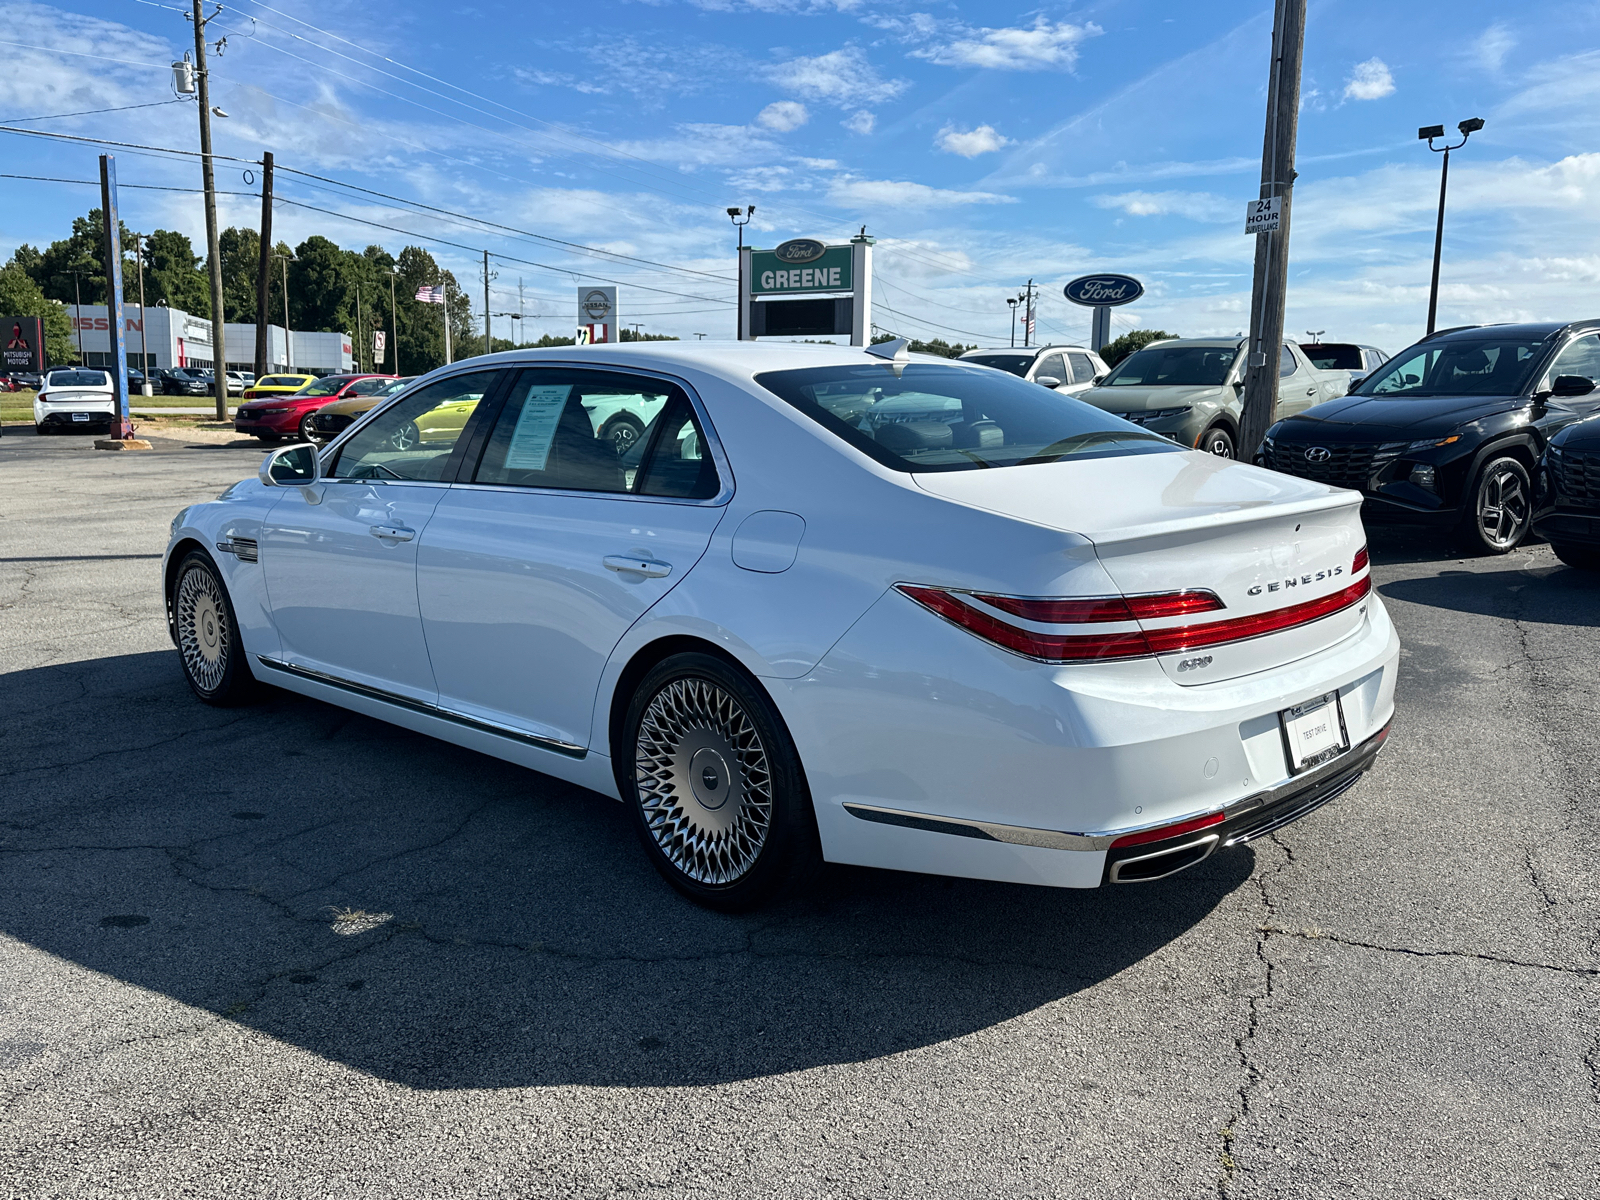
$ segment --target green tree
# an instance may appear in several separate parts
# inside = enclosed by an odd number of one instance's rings
[[[77,363],[78,356],[69,315],[63,305],[48,298],[24,268],[15,259],[0,270],[0,316],[43,317],[46,339],[45,352],[47,364]]]
[[[73,218],[71,236],[54,242],[42,252],[30,246],[19,247],[12,260],[32,277],[46,297],[67,304],[74,304],[80,294],[84,305],[107,303],[107,285],[104,267],[104,222],[101,210],[95,207],[84,217]],[[124,258],[123,267],[125,281],[136,265],[131,257],[136,237],[124,224],[119,227]]]
[[[628,328],[624,328],[620,331],[619,342],[675,341],[680,339],[675,336],[637,332]],[[571,339],[567,339],[569,345]]]
[[[151,306],[164,301],[167,306],[207,319],[212,315],[207,274],[199,269],[199,260],[188,237],[180,232],[158,229],[144,239],[146,300]]]
[[[1113,340],[1101,348],[1100,355],[1108,366],[1114,367],[1124,359],[1136,351],[1153,342],[1179,336],[1160,330],[1133,330]]]
[[[228,321],[254,324],[257,318],[257,284],[260,267],[260,238],[256,229],[229,227],[219,234],[219,247],[222,266],[225,316]]]

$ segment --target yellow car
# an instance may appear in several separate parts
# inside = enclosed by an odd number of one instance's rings
[[[350,395],[323,406],[310,418],[308,432],[312,441],[324,446],[361,416],[377,405],[410,385],[417,376],[396,379],[385,380],[382,387],[363,395]]]
[[[317,379],[313,374],[275,374],[265,375],[258,379],[241,395],[244,400],[297,392]]]

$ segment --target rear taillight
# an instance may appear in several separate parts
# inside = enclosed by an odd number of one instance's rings
[[[1141,845],[1186,835],[1222,823],[1225,819],[1224,813],[1218,812],[1200,817],[1123,836],[1112,842],[1111,849]]]
[[[962,593],[908,584],[898,585],[898,590],[924,607],[997,646],[1040,661],[1061,663],[1146,657],[1236,642],[1278,632],[1330,616],[1361,601],[1371,590],[1370,575],[1339,591],[1316,599],[1262,613],[1200,623],[1103,632],[1083,630],[1082,626],[1113,622],[1132,623],[1226,608],[1214,592],[1190,590],[1150,596],[1073,599],[1024,598]],[[1081,627],[1070,631],[1041,631],[1009,623],[1001,613],[1042,625]]]
[[[1356,553],[1353,560],[1351,570],[1353,574],[1358,573],[1369,566],[1369,558],[1367,546],[1363,545]]]

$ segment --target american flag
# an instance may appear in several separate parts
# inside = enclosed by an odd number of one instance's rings
[[[441,304],[445,303],[445,288],[441,285],[432,287],[426,286],[419,287],[415,296],[416,300],[429,303]]]

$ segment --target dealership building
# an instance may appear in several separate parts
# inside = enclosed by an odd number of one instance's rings
[[[139,368],[142,354],[148,370],[184,367],[213,368],[212,322],[166,306],[148,306],[141,315],[138,304],[125,307],[125,347],[130,368]],[[352,337],[345,333],[290,331],[275,325],[267,326],[267,370],[276,371],[296,370],[319,375],[353,370]],[[65,305],[73,321],[75,346],[80,336],[84,365],[103,368],[111,366],[110,320],[105,305]],[[225,323],[227,369],[254,371],[256,335],[255,324]]]

